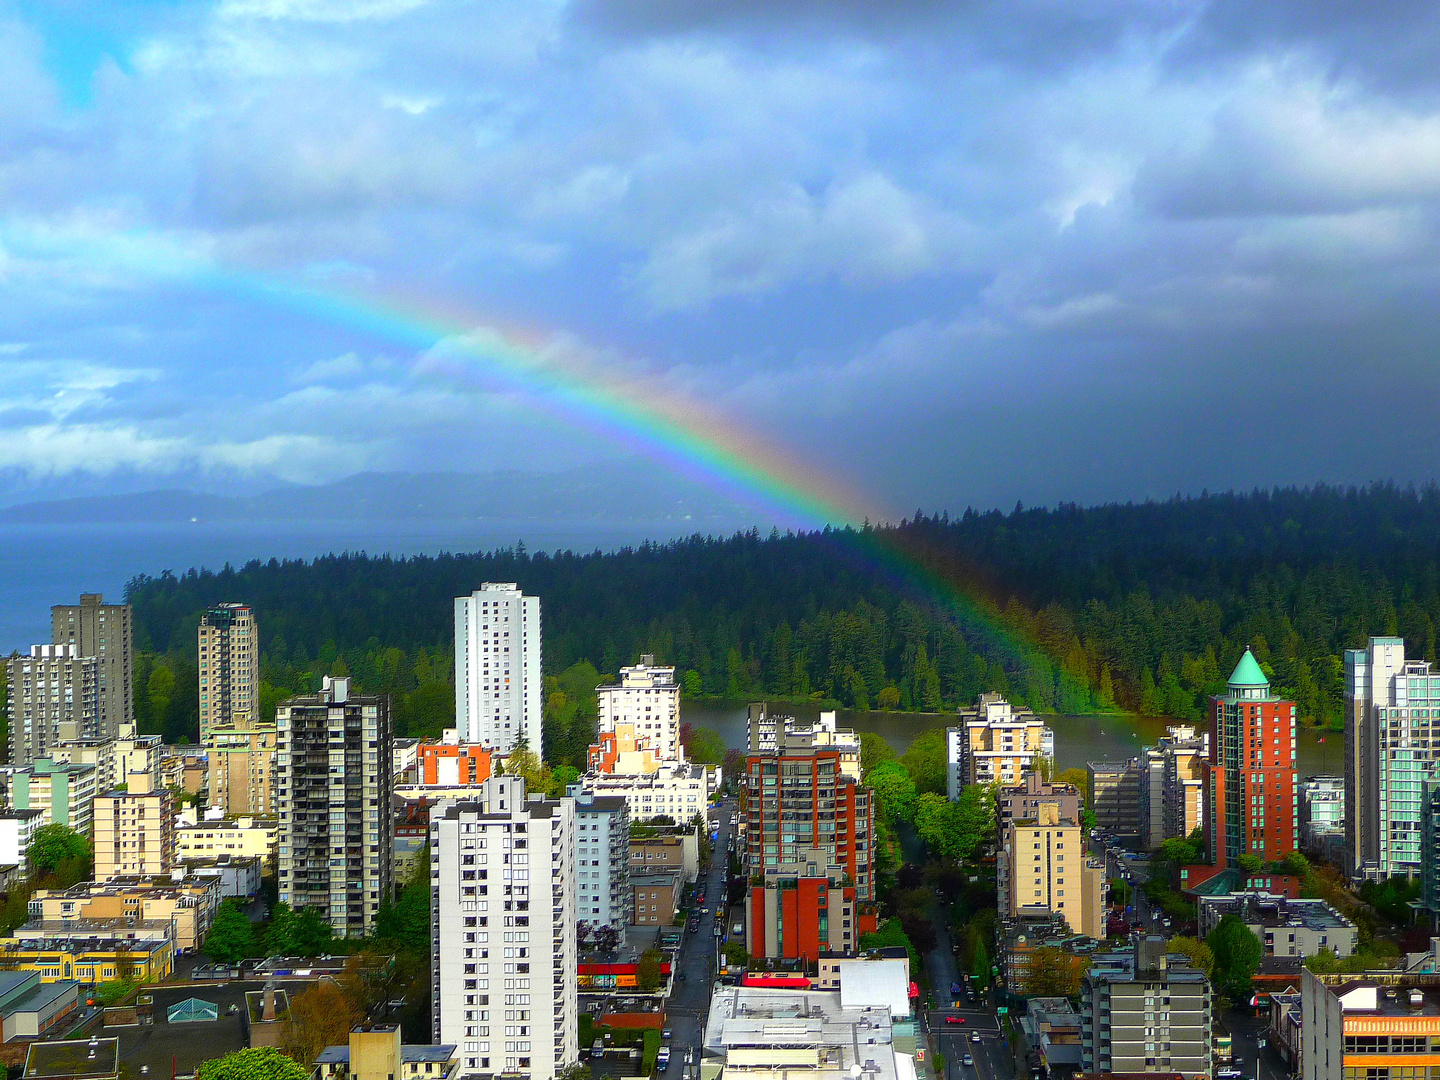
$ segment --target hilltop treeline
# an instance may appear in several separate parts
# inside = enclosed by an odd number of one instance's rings
[[[1357,489],[1322,487],[1191,497],[1143,504],[1044,508],[914,517],[895,526],[766,536],[756,532],[585,554],[508,551],[402,559],[347,554],[132,580],[138,643],[162,666],[192,664],[198,615],[209,603],[240,599],[256,608],[269,697],[308,687],[321,673],[349,673],[366,689],[387,689],[426,724],[441,720],[451,663],[453,599],[485,581],[513,581],[542,599],[545,671],[554,676],[584,660],[610,675],[645,651],[679,667],[690,695],[817,697],[857,707],[946,710],[992,688],[1044,712],[1117,708],[1195,719],[1248,643],[1308,718],[1333,721],[1340,709],[1340,652],[1374,634],[1404,634],[1412,656],[1434,659],[1440,606],[1440,492],[1379,485]]]

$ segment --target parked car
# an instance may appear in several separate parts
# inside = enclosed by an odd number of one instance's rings
[[[667,1070],[671,1054],[670,1047],[666,1046],[662,1046],[659,1050],[657,1055],[656,1064],[659,1070]]]
[[[591,1054],[592,1058],[597,1058],[603,1056],[605,1049],[603,1038],[596,1038],[591,1047]]]

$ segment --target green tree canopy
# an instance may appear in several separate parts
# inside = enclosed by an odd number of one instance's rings
[[[234,963],[251,956],[254,948],[251,923],[239,901],[235,899],[226,899],[219,908],[204,943],[203,950],[212,961],[219,963]]]
[[[653,993],[659,988],[662,977],[662,965],[663,955],[659,950],[652,948],[646,950],[641,956],[637,964],[636,975],[636,981],[637,989],[642,993]]]
[[[932,792],[943,796],[948,792],[946,732],[940,727],[923,732],[915,738],[900,760],[913,780],[919,793]]]
[[[1213,978],[1215,962],[1213,953],[1206,943],[1195,938],[1181,935],[1174,937],[1168,942],[1167,951],[1186,955],[1195,969],[1203,972],[1209,978]]]
[[[203,1062],[197,1070],[197,1080],[309,1080],[309,1071],[293,1059],[270,1047],[258,1047],[238,1050],[222,1057]]]
[[[1052,946],[1041,946],[1032,951],[1025,966],[1023,983],[1026,996],[1072,996],[1079,992],[1080,982],[1089,966],[1089,959],[1081,957]]]
[[[321,916],[317,908],[307,907],[296,911],[282,901],[272,908],[271,924],[266,943],[267,955],[311,957],[321,955],[330,951],[333,938],[333,928]]]
[[[898,820],[910,820],[913,815],[917,794],[915,785],[909,774],[900,762],[894,759],[882,761],[873,768],[866,771],[865,781],[874,793],[877,803],[877,817],[888,825]]]
[[[1252,981],[1264,954],[1264,946],[1238,915],[1228,913],[1206,937],[1204,944],[1208,946],[1213,956],[1213,977],[1218,989],[1235,1002],[1248,1000],[1252,991]]]
[[[687,758],[697,764],[718,765],[723,762],[726,754],[726,747],[722,738],[717,732],[707,728],[694,728],[687,724],[682,726],[688,729],[688,739],[685,740]]]
[[[873,732],[861,732],[860,736],[862,773],[867,777],[871,770],[883,762],[894,760],[897,756],[895,750],[883,736]]]
[[[34,872],[43,875],[56,871],[63,863],[88,860],[91,854],[91,845],[87,839],[66,825],[56,823],[41,827],[33,836],[26,856]]]

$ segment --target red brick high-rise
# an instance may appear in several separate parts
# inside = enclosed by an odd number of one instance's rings
[[[854,955],[862,932],[874,929],[874,812],[871,792],[860,784],[859,742],[851,732],[838,732],[824,720],[810,728],[790,724],[776,737],[776,749],[750,753],[747,760],[746,870],[753,882],[747,901],[747,940],[751,955],[818,960],[820,955]]]
[[[1273,696],[1268,680],[1248,647],[1229,679],[1226,694],[1211,698],[1212,736],[1210,746],[1206,831],[1209,849],[1218,868],[1235,867],[1240,856],[1250,854],[1265,862],[1279,861],[1298,849],[1296,746],[1296,703]]]

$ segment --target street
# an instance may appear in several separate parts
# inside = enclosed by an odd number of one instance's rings
[[[945,1080],[1010,1080],[1014,1073],[1013,1053],[1006,1043],[994,1012],[972,1010],[937,1009],[929,1011],[927,1018],[937,1046],[946,1063]],[[975,1062],[972,1067],[964,1066],[962,1058],[968,1052]],[[953,1023],[950,1018],[964,1019],[964,1024]],[[981,1037],[979,1042],[972,1041],[977,1034]]]
[[[685,977],[682,981],[677,971],[667,1009],[667,1021],[673,1032],[670,1064],[666,1072],[678,1076],[684,1065],[687,1052],[693,1047],[698,1061],[709,1004],[717,951],[716,920],[724,918],[726,877],[725,851],[732,833],[733,803],[726,801],[717,812],[718,830],[709,871],[702,870],[705,900],[702,906],[709,909],[709,914],[699,916],[699,929],[694,933],[684,932],[677,965]]]

